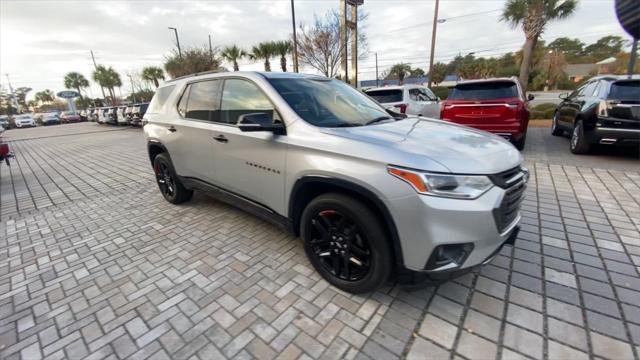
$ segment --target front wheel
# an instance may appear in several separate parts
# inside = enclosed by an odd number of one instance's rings
[[[514,146],[520,151],[521,151],[524,149],[526,140],[526,133],[527,135],[526,131],[519,140],[513,142]]]
[[[589,151],[590,145],[585,135],[583,120],[577,120],[574,126],[570,142],[570,149],[572,153],[577,154],[585,154]]]
[[[177,176],[169,158],[165,153],[161,153],[154,158],[153,165],[157,183],[164,198],[170,203],[177,204],[190,200],[193,194],[193,191],[185,188]]]
[[[558,127],[557,122],[558,112],[556,111],[552,120],[551,133],[554,136],[560,136],[562,135],[564,131]]]
[[[386,281],[391,272],[392,260],[390,247],[379,219],[368,207],[356,199],[342,194],[332,193],[318,196],[309,203],[302,214],[301,223],[301,235],[304,241],[305,252],[313,266],[323,278],[333,285],[345,291],[352,293],[362,293],[372,291]]]

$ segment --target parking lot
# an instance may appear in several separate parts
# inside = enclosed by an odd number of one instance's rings
[[[339,291],[320,278],[306,259],[300,240],[251,215],[198,193],[191,202],[178,206],[168,204],[157,190],[140,129],[101,126],[91,122],[54,127],[12,130],[4,134],[16,156],[10,167],[0,164],[0,358],[116,359],[131,358],[177,359],[234,357],[241,358],[434,358],[515,359],[519,358],[578,359],[587,358],[628,359],[640,356],[640,161],[633,151],[599,149],[591,156],[570,155],[566,138],[550,137],[548,129],[531,129],[524,155],[532,175],[522,211],[523,224],[515,247],[505,247],[490,265],[440,286],[390,282],[375,292],[360,297]]]

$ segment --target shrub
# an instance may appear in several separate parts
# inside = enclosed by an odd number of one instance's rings
[[[543,103],[533,107],[531,110],[531,114],[530,119],[551,119],[556,109],[557,105],[550,103]]]
[[[447,99],[449,91],[449,89],[448,87],[440,86],[435,86],[430,88],[436,96],[443,100]]]

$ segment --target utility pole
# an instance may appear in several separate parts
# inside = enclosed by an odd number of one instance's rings
[[[353,1],[351,8],[351,22],[348,24],[351,29],[351,58],[352,56],[351,63],[352,67],[351,72],[351,82],[356,89],[358,86],[358,67],[357,34],[357,13],[358,1]]]
[[[635,68],[635,64],[637,56],[638,44],[638,39],[634,38],[631,49],[627,72],[628,78],[630,78],[633,73]]]
[[[348,51],[347,14],[347,0],[341,0],[340,7],[340,27],[341,65],[341,77],[344,82],[348,83]]]
[[[295,10],[294,5],[294,0],[291,0],[292,25],[293,29],[293,64],[294,72],[299,72],[298,63],[297,37],[296,32]]]
[[[379,83],[378,66],[378,62],[377,51],[375,54],[375,62],[376,80],[376,87],[379,87]]]
[[[127,74],[130,80],[132,92],[132,99],[133,103],[136,103],[135,94],[135,90],[133,81],[132,76],[131,74]]]
[[[431,87],[432,84],[434,55],[435,47],[436,35],[438,19],[439,0],[435,0],[435,8],[432,29],[431,50],[430,55],[429,70],[429,74],[428,87]]]
[[[177,28],[173,27],[168,27],[168,29],[173,30],[175,34],[177,47],[178,49],[180,59],[182,60],[182,56],[181,49],[179,41],[178,33],[177,32]]]
[[[209,45],[209,51],[212,62],[213,60],[213,56],[212,45],[211,34],[208,35]]]
[[[90,50],[91,55],[95,70],[97,71],[98,69],[97,64],[95,60],[94,54],[92,50]],[[103,99],[106,99],[106,96],[104,91],[104,87],[101,85],[100,84],[102,95],[103,95]]]

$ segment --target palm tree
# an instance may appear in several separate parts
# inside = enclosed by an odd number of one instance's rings
[[[275,54],[280,55],[280,62],[283,73],[287,71],[287,63],[286,56],[293,51],[293,47],[291,41],[276,41],[272,44]]]
[[[238,60],[248,55],[244,50],[235,45],[225,47],[222,51],[221,57],[227,61],[232,62],[234,71],[239,71]]]
[[[270,59],[274,56],[275,52],[272,42],[262,42],[257,45],[252,47],[251,55],[249,53],[249,58],[253,60],[264,60],[264,65],[265,71],[271,71],[270,63]]]
[[[513,27],[522,26],[526,39],[522,49],[523,53],[519,77],[522,86],[526,91],[531,63],[531,58],[539,37],[543,32],[548,22],[567,18],[575,12],[577,4],[577,0],[507,0],[501,16],[501,20],[507,22]]]
[[[53,101],[54,99],[54,93],[50,90],[48,89],[35,93],[35,100],[36,100],[42,103],[49,103]]]
[[[159,86],[159,81],[157,80],[161,79],[163,80],[165,79],[163,70],[159,67],[152,66],[148,66],[148,67],[143,68],[141,75],[142,79],[154,83],[155,87],[158,88]]]
[[[406,76],[410,74],[411,70],[411,66],[409,64],[403,63],[399,63],[394,65],[388,70],[387,74],[388,75],[384,78],[391,79],[397,78],[399,82],[400,85],[402,85]]]
[[[112,105],[116,105],[116,101],[115,92],[114,88],[122,85],[122,83],[119,74],[111,67],[106,67],[102,65],[98,65],[93,73],[93,79],[101,86],[108,89],[110,94]]]
[[[80,99],[82,99],[81,88],[85,88],[89,87],[89,83],[87,79],[81,74],[77,72],[70,72],[65,75],[64,80],[64,86],[69,89],[76,89],[80,96]]]

